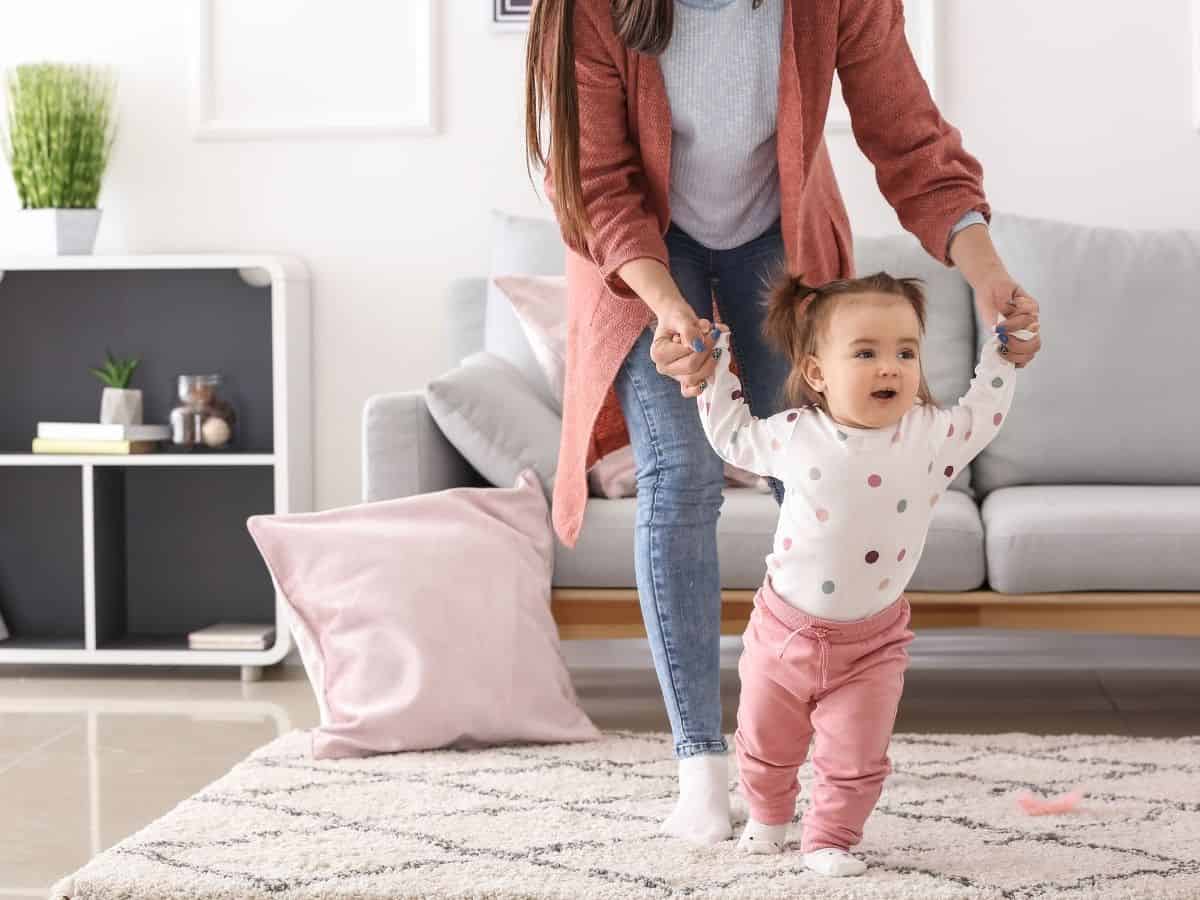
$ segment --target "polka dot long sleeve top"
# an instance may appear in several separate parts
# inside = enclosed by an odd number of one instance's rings
[[[912,576],[924,546],[934,508],[954,478],[997,434],[1013,401],[1015,366],[999,353],[1000,341],[994,334],[984,346],[969,389],[953,408],[937,409],[918,403],[894,425],[876,429],[850,427],[839,423],[817,406],[786,410],[766,419],[754,418],[743,399],[740,381],[730,370],[729,335],[721,333],[715,376],[697,400],[703,428],[715,451],[728,463],[785,482],[786,492],[766,569],[773,587],[784,600],[812,615],[844,622],[864,618],[886,607],[900,596]]]

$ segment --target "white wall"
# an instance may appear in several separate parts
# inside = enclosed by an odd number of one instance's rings
[[[1200,228],[1200,133],[1195,129],[1193,67],[1191,44],[1193,39],[1192,0],[1149,0],[1139,4],[1110,0],[937,0],[938,101],[944,116],[962,130],[967,149],[982,161],[989,200],[996,210],[1110,226]],[[869,165],[847,137],[830,146],[856,230],[867,234],[897,229],[895,216],[879,196]]]
[[[0,66],[43,57],[119,64],[121,133],[104,193],[98,252],[275,251],[306,260],[314,278],[316,504],[321,508],[356,502],[359,494],[359,414],[366,397],[375,392],[419,387],[451,362],[442,345],[442,290],[454,274],[484,272],[489,207],[545,215],[545,206],[526,181],[522,148],[523,36],[492,32],[485,23],[485,0],[438,0],[436,62],[441,132],[431,137],[205,143],[192,140],[189,121],[189,62],[195,35],[195,0],[43,0],[6,11],[0,34]],[[963,130],[968,148],[983,161],[989,197],[997,209],[1109,225],[1200,227],[1200,137],[1193,125],[1188,0],[1155,0],[1140,4],[1102,0],[938,1],[939,84],[943,113]],[[895,216],[880,198],[869,166],[845,134],[830,141],[854,224],[861,234],[896,230]],[[16,197],[8,178],[0,181],[0,223],[8,229]],[[356,48],[332,45],[314,65],[333,66]],[[374,25],[369,12],[360,15],[362,29]]]

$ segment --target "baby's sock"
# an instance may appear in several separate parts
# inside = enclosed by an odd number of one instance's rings
[[[661,832],[696,843],[713,844],[729,839],[732,835],[730,816],[729,777],[727,758],[721,754],[701,754],[679,760],[679,798],[673,812],[661,825]]]
[[[843,849],[832,847],[824,847],[804,854],[803,859],[806,867],[822,875],[836,877],[861,875],[867,868],[866,864]]]
[[[787,823],[775,825],[766,825],[751,818],[747,823],[738,844],[738,849],[746,853],[759,854],[781,854],[785,842],[788,827]]]

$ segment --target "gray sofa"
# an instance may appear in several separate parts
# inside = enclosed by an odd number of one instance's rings
[[[1193,330],[1200,322],[1200,235],[1184,231],[1127,232],[997,214],[992,223],[992,236],[1014,277],[1040,302],[1045,348],[1033,365],[1021,371],[1010,417],[998,438],[962,473],[937,508],[923,557],[909,586],[917,625],[987,625],[1200,635],[1200,353]],[[363,412],[363,500],[372,501],[485,482],[439,430],[420,391],[373,396]],[[926,374],[937,401],[950,406],[967,389],[982,333],[968,286],[958,274],[930,259],[909,235],[856,240],[858,273],[880,270],[926,278],[930,301],[925,351]],[[636,596],[632,548],[635,499],[590,499],[577,547],[558,546],[553,581],[557,596],[628,603]],[[743,606],[762,579],[778,509],[769,495],[753,489],[728,489],[718,528],[723,589]],[[523,349],[496,305],[504,300],[480,277],[455,280],[446,300],[456,359],[486,347],[519,363]],[[561,243],[550,224],[508,219],[525,241],[540,241],[541,275],[561,270]],[[494,249],[491,274],[504,274],[504,253]]]

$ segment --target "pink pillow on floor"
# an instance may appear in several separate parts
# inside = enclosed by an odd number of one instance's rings
[[[579,706],[561,654],[550,605],[553,540],[545,498],[534,474],[526,469],[511,488],[461,488],[320,512],[250,517],[247,526],[292,613],[292,629],[320,708],[321,724],[312,733],[312,751],[315,758],[359,757],[376,753],[515,742],[555,742],[593,740],[600,735]]]

